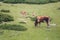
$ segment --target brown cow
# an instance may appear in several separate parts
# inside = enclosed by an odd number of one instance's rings
[[[43,22],[46,22],[47,26],[49,26],[51,19],[49,16],[37,16],[34,24],[35,24],[35,27],[39,24]]]

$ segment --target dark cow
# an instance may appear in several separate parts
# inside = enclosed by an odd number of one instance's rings
[[[35,27],[37,27],[37,25],[41,23],[46,22],[47,26],[49,26],[51,20],[49,16],[37,16],[34,24],[35,24]]]

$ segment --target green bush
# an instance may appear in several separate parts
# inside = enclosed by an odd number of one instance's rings
[[[49,0],[50,3],[56,2],[60,0]]]
[[[0,0],[0,1],[4,1],[5,0]]]
[[[0,13],[0,24],[3,20],[3,16],[2,18],[3,14]]]
[[[14,20],[12,16],[5,14],[0,13],[0,22],[4,21],[3,22],[13,21]]]
[[[14,0],[4,0],[3,2],[7,3],[16,1]]]
[[[60,8],[57,9],[60,10]]]
[[[27,28],[21,25],[17,25],[13,24],[14,25],[10,24],[1,24],[0,27],[0,29],[9,30],[21,31],[26,31],[27,29]]]
[[[6,12],[6,13],[11,11],[9,10],[2,9],[1,12]]]
[[[26,1],[24,0],[5,0],[2,2],[9,3],[16,3],[21,2],[21,3]]]
[[[11,3],[20,3],[18,2],[23,3],[41,3],[42,4],[50,2],[51,4],[51,2],[55,2],[60,1],[60,0],[5,0],[2,2]]]
[[[43,4],[48,3],[50,1],[48,0],[40,0],[40,3]]]

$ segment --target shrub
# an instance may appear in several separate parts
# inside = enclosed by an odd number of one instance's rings
[[[14,20],[12,16],[5,14],[0,13],[0,22],[5,21],[3,22],[13,21]]]
[[[60,8],[57,9],[60,10]]]
[[[50,3],[58,2],[60,0],[49,0]]]
[[[2,15],[4,15],[0,13],[0,23],[2,23],[3,19]]]
[[[28,29],[26,28],[25,27],[21,25],[17,25],[13,24],[14,25],[10,24],[1,24],[0,27],[0,29],[9,30],[21,31],[26,31]]]
[[[4,20],[3,21],[5,22],[9,21],[13,21],[13,17],[9,15],[5,14],[3,16]]]
[[[9,3],[24,3],[35,4],[40,4],[38,3],[44,4],[50,2],[55,2],[60,1],[60,0],[5,0],[2,2]]]
[[[0,0],[0,2],[3,1],[5,0]]]
[[[6,13],[11,11],[9,10],[2,9],[1,12],[6,12]]]

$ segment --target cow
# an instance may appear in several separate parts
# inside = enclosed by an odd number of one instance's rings
[[[38,26],[36,25],[46,22],[47,26],[47,28],[50,24],[51,18],[48,16],[36,16],[34,25],[35,25],[36,28]]]

